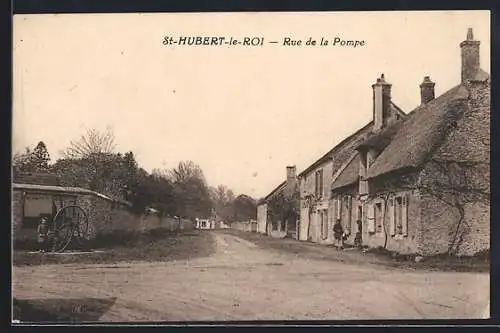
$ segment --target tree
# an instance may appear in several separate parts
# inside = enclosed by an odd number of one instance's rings
[[[300,206],[299,191],[294,190],[291,195],[285,195],[283,192],[279,192],[275,195],[271,197],[268,203],[268,214],[269,220],[274,226],[278,223],[285,223],[285,225],[289,225],[290,221],[294,225],[300,213]]]
[[[31,155],[32,153],[30,148],[26,147],[24,152],[22,153],[19,152],[13,155],[13,165],[14,171],[27,172],[32,171],[31,168]]]
[[[31,154],[31,162],[35,171],[47,171],[49,168],[50,156],[48,152],[47,148],[44,142],[40,141],[35,148]]]
[[[63,157],[70,159],[78,159],[95,158],[96,156],[103,155],[112,154],[116,147],[114,142],[115,138],[114,134],[111,128],[107,128],[103,133],[95,129],[88,129],[79,139],[70,141],[70,145],[63,153]]]
[[[256,201],[248,195],[241,194],[235,199],[233,203],[234,215],[234,221],[246,221],[256,219],[256,208],[257,210]]]
[[[32,151],[30,147],[25,147],[25,152],[21,153],[16,153],[13,157],[13,166],[15,171],[26,172],[47,172],[49,169],[50,156],[44,142],[40,141]]]
[[[95,129],[90,129],[77,140],[71,141],[70,145],[66,150],[62,152],[63,159],[70,160],[75,160],[86,161],[84,162],[86,176],[89,180],[88,185],[89,189],[101,192],[106,192],[106,187],[102,181],[106,177],[105,173],[110,173],[110,168],[114,167],[117,160],[114,151],[115,147],[114,140],[114,134],[109,127],[105,132],[100,132]]]
[[[176,206],[176,211],[177,215],[187,217],[193,219],[197,217],[207,217],[210,215],[212,208],[212,203],[206,181],[200,166],[191,161],[181,161],[176,168],[174,168],[167,172],[170,180],[174,188],[174,194]]]
[[[234,216],[234,209],[233,204],[235,200],[233,191],[229,189],[224,185],[219,185],[216,187],[211,187],[209,190],[211,200],[217,216],[217,219],[222,221],[231,222]]]

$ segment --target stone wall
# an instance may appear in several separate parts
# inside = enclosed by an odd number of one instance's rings
[[[456,108],[463,107],[464,112],[462,117],[454,124],[453,128],[443,143],[433,155],[433,163],[428,163],[422,171],[420,176],[422,183],[430,186],[436,182],[450,185],[452,189],[452,194],[446,195],[437,189],[439,195],[446,203],[435,195],[426,195],[422,202],[422,234],[418,250],[423,254],[433,254],[447,252],[457,229],[463,236],[458,247],[457,255],[471,255],[490,248],[490,203],[489,199],[490,177],[490,86],[489,81],[466,83],[469,93],[469,98]],[[453,204],[455,198],[464,209],[464,222],[459,227],[458,222],[460,218],[459,210]],[[448,167],[442,168],[438,167],[450,162],[456,165],[463,165],[459,173]],[[456,183],[463,177],[464,189],[457,190]],[[471,195],[467,188],[477,191],[482,195]]]
[[[97,195],[87,193],[76,195],[76,204],[84,210],[88,217],[89,225],[87,239],[94,239],[98,234],[111,234],[117,231],[134,232],[143,232],[158,228],[165,228],[171,231],[188,230],[194,229],[194,225],[190,220],[184,219],[179,220],[167,217],[161,217],[156,214],[135,214],[131,212],[130,207],[122,203],[109,200]],[[16,241],[35,240],[37,236],[37,232],[36,228],[22,228],[23,211],[22,202],[22,190],[14,190],[12,199],[13,226],[14,238]],[[63,206],[71,205],[75,204],[74,194],[66,195],[47,193],[45,194],[53,198],[58,210]]]
[[[247,232],[257,232],[257,221],[237,221],[239,222],[235,222],[231,223],[231,229],[234,229]]]

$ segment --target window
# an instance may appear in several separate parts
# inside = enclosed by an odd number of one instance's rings
[[[323,195],[323,170],[317,170],[315,174],[315,192],[316,196],[321,198]]]
[[[352,226],[351,228],[352,219],[351,200],[352,200],[351,196],[344,196],[343,201],[343,210],[344,214],[343,219],[344,228],[348,234],[351,232]]]
[[[406,195],[402,195],[396,197],[389,202],[390,226],[390,232],[392,236],[407,236],[408,232],[408,220],[407,216],[408,206],[408,198]]]
[[[375,205],[371,204],[368,204],[367,211],[367,216],[368,232],[371,233],[375,233]]]
[[[23,218],[22,227],[30,229],[36,229],[40,220],[40,215],[51,216],[53,215],[53,201],[51,195],[43,194],[28,193],[24,195],[23,206]]]
[[[403,234],[403,230],[402,225],[403,227],[402,220],[402,206],[403,202],[402,197],[397,197],[394,202],[395,202],[395,224],[396,229],[395,231],[396,235]]]

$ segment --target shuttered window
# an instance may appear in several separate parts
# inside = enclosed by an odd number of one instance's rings
[[[352,197],[350,196],[345,196],[344,199],[344,204],[343,209],[345,209],[344,213],[345,220],[343,221],[344,227],[345,225],[345,230],[347,234],[351,234],[350,233],[352,229],[352,202]]]
[[[336,220],[340,220],[341,219],[342,209],[341,201],[340,197],[337,197],[336,202]]]
[[[396,202],[398,201],[394,199],[390,199],[388,203],[389,224],[389,233],[392,237],[393,236],[396,234],[396,218],[395,214],[396,210],[395,203]]]
[[[403,236],[408,236],[408,209],[409,199],[408,195],[404,195],[402,198],[402,232]]]
[[[375,205],[375,222],[376,232],[378,233],[382,233],[384,232],[383,227],[383,215],[384,203],[382,200],[381,202],[377,202]]]
[[[374,204],[371,204],[371,203],[367,205],[367,222],[368,232],[373,233],[375,232],[375,208]]]

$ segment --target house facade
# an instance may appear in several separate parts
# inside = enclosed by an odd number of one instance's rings
[[[362,244],[372,247],[383,247],[391,251],[424,255],[430,255],[447,252],[459,255],[469,255],[489,249],[490,221],[489,217],[490,149],[490,77],[479,66],[479,41],[474,40],[471,28],[465,41],[461,42],[461,82],[436,98],[434,90],[435,85],[427,75],[420,85],[421,105],[399,120],[385,122],[383,109],[390,107],[390,84],[382,77],[373,85],[374,95],[374,129],[356,148],[357,154],[341,173],[333,179],[331,186],[332,197],[339,207],[347,208],[356,220],[361,221]],[[341,216],[345,230],[353,232],[346,242],[353,242],[357,224],[347,224],[354,219],[337,211],[337,216]]]
[[[358,199],[354,191],[348,185],[355,182],[358,176],[359,154],[355,148],[382,125],[388,126],[400,122],[407,116],[390,98],[390,89],[380,89],[382,77],[373,87],[374,91],[374,97],[380,107],[374,113],[374,120],[343,140],[317,161],[303,171],[299,176],[301,202],[299,239],[320,243],[333,244],[333,225],[338,219],[342,223],[344,231],[349,235],[354,235],[353,231],[356,227],[356,217],[359,213],[358,206]],[[340,185],[341,190],[332,192],[332,184]],[[385,109],[381,107],[383,99],[385,103]]]

